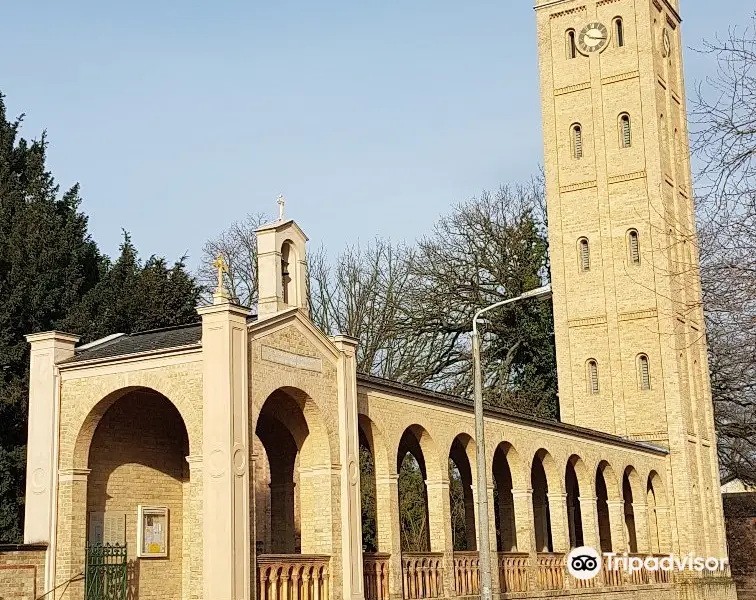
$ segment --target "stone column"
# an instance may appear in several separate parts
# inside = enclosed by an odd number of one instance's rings
[[[250,587],[250,493],[248,463],[250,439],[248,429],[248,351],[247,318],[250,313],[249,309],[230,303],[222,290],[215,293],[214,304],[197,309],[202,321],[203,387],[203,527],[202,531],[203,551],[203,598],[215,600],[249,600],[252,594]]]
[[[659,553],[666,554],[672,552],[672,541],[671,530],[672,526],[670,510],[669,506],[657,506],[656,509],[659,546]]]
[[[584,545],[591,547],[601,552],[597,507],[597,498],[592,496],[586,497],[580,496],[579,501],[581,511],[583,539]]]
[[[190,542],[189,549],[189,567],[190,571],[189,578],[189,597],[193,600],[202,600],[203,596],[202,581],[203,558],[202,523],[202,481],[203,477],[202,462],[202,455],[192,455],[185,458],[189,466],[190,512],[184,515],[184,519],[189,521]]]
[[[376,475],[376,523],[378,543],[378,551],[382,553],[390,553],[389,566],[389,597],[393,600],[400,600],[403,596],[403,586],[401,552],[400,514],[399,509],[398,484],[398,474],[390,474],[380,476]]]
[[[514,504],[510,494],[501,494],[499,497],[499,517],[502,545],[502,552],[513,552],[517,550],[517,544],[514,513]]]
[[[74,355],[74,346],[80,340],[78,336],[54,331],[24,336],[31,346],[30,354],[28,423],[24,533],[24,544],[51,544],[52,536],[54,496],[55,449],[58,443],[59,393],[56,364]]]
[[[356,360],[357,340],[346,336],[337,336],[332,339],[340,353],[337,366],[339,422],[339,437],[341,469],[341,521],[343,572],[343,599],[348,600],[359,600],[364,598],[364,590],[362,548],[360,477],[359,466],[358,410],[357,405]]]
[[[86,528],[87,518],[87,483],[90,470],[83,468],[59,469],[58,476],[58,502],[57,539],[55,551],[55,569],[54,580],[56,586],[64,584],[73,577],[84,572],[85,560],[85,547],[88,537]],[[83,581],[78,579],[71,582],[67,590],[66,596],[72,598],[84,598]]]
[[[550,519],[553,551],[560,553],[565,553],[569,552],[569,538],[567,508],[567,494],[560,492],[547,492]]]
[[[637,549],[638,553],[646,554],[650,553],[650,549],[648,525],[648,508],[646,504],[634,502],[633,507]]]
[[[442,552],[444,556],[443,563],[444,567],[443,580],[444,595],[449,598],[455,596],[453,560],[453,539],[451,527],[449,485],[449,481],[426,481],[426,486],[428,502],[430,545],[431,552]]]
[[[490,559],[491,579],[492,594],[497,595],[500,587],[499,576],[498,557],[495,520],[495,515],[494,492],[495,486],[489,481],[487,486],[488,494],[487,500],[488,504],[489,536]],[[475,517],[476,547],[479,552],[480,547],[480,537],[481,533],[479,516],[478,511],[478,505],[477,490],[475,485],[471,486],[472,501],[475,509],[474,513]]]
[[[531,591],[537,589],[537,576],[536,563],[537,555],[533,506],[533,492],[531,488],[526,490],[512,490],[515,524],[518,547],[518,552],[525,552],[529,554],[528,582],[528,586]]]
[[[608,500],[607,503],[612,540],[612,551],[618,553],[627,552],[627,546],[625,533],[624,504],[624,500]]]

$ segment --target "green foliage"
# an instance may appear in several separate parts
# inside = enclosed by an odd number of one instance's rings
[[[142,263],[128,233],[124,232],[124,238],[120,248],[120,255],[114,263],[104,261],[102,278],[65,320],[65,328],[80,334],[86,342],[117,332],[127,333],[194,322],[198,320],[195,308],[200,301],[200,289],[185,269],[184,257],[169,268],[165,259],[151,256],[146,262]]]
[[[361,443],[359,456],[360,472],[362,534],[363,552],[368,552],[372,553],[377,552],[377,541],[376,518],[377,511],[376,500],[375,468],[373,458],[369,448]]]
[[[403,552],[426,552],[430,550],[430,545],[428,523],[427,498],[424,479],[418,463],[414,456],[409,453],[404,457],[400,468],[398,484],[399,496],[400,528],[401,546]]]
[[[28,403],[28,369],[29,353],[24,334],[57,328],[60,321],[98,281],[100,256],[87,231],[87,218],[78,211],[80,200],[77,185],[59,196],[59,188],[45,166],[47,142],[45,135],[35,141],[28,141],[18,136],[23,117],[10,122],[7,118],[4,97],[0,93],[0,424],[0,542],[17,542],[21,534],[21,517],[23,508],[26,426]]]
[[[143,265],[139,263],[135,249],[126,235],[120,258],[113,264],[103,257],[88,232],[87,217],[79,211],[80,201],[78,184],[62,194],[50,172],[46,170],[47,137],[29,141],[19,136],[23,116],[11,121],[7,119],[4,97],[0,92],[0,424],[0,543],[20,542],[25,486],[25,446],[27,434],[29,349],[24,334],[63,328],[81,335],[87,340],[118,331],[124,332],[196,321],[194,307],[199,295],[195,284],[186,272],[182,260],[169,269],[163,259],[152,257]]]

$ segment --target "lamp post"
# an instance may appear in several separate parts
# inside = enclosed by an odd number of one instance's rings
[[[486,312],[519,301],[532,298],[541,299],[550,298],[552,293],[550,284],[527,292],[519,296],[498,302],[477,311],[474,315],[472,333],[474,389],[474,406],[476,430],[477,461],[477,481],[479,537],[479,558],[481,585],[481,600],[492,600],[491,581],[491,566],[487,486],[487,474],[484,429],[482,383],[482,377],[480,359],[480,340],[477,327],[479,318]]]

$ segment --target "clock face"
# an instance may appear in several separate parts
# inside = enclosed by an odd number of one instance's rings
[[[578,43],[581,50],[585,53],[590,53],[600,51],[607,45],[608,39],[608,31],[606,26],[599,22],[594,22],[585,26],[580,33],[578,39]]]
[[[671,41],[669,31],[665,28],[662,33],[662,53],[665,58],[669,56],[671,52]]]

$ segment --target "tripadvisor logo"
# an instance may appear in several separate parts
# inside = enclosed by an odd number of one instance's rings
[[[567,565],[569,573],[577,579],[583,580],[587,580],[596,576],[601,569],[602,565],[602,559],[600,554],[596,549],[586,546],[580,546],[572,549],[567,557]]]
[[[654,571],[680,571],[691,570],[700,572],[704,570],[713,571],[726,571],[728,563],[727,558],[703,557],[695,557],[692,553],[682,556],[672,554],[664,556],[630,556],[626,553],[620,555],[610,552],[602,554],[593,547],[581,546],[571,550],[567,557],[567,567],[570,574],[577,579],[584,580],[591,579],[596,576],[605,564],[607,570],[622,571],[632,574],[643,570]]]

